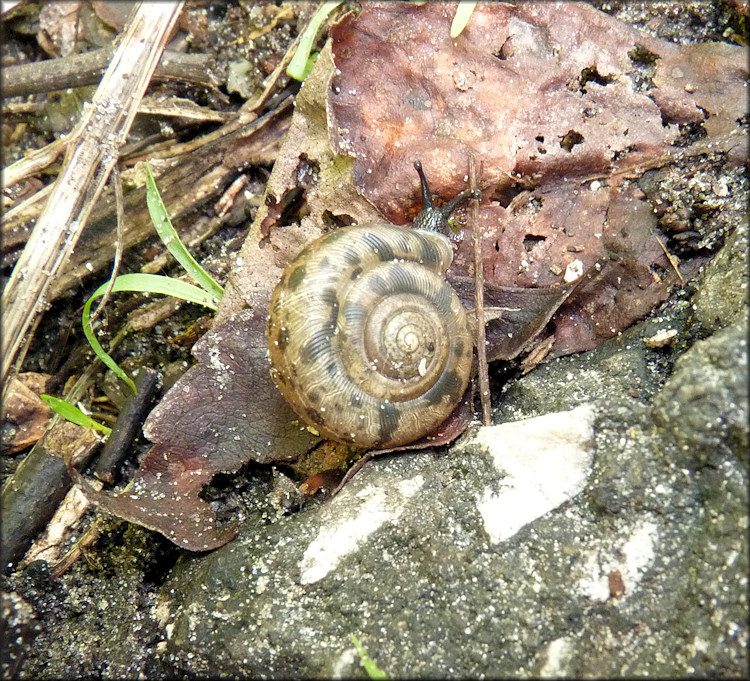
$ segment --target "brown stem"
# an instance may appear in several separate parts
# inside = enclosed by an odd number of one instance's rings
[[[115,48],[110,46],[83,53],[6,67],[2,71],[2,89],[3,97],[43,93],[97,84],[101,79],[115,52]],[[173,79],[215,88],[219,85],[211,79],[208,68],[212,57],[204,54],[186,54],[165,50],[153,76],[158,80]]]
[[[481,236],[478,217],[478,206],[479,202],[475,195],[470,204],[470,218],[473,236],[475,276],[475,300],[477,321],[476,328],[476,343],[478,363],[478,379],[483,419],[483,424],[487,426],[491,425],[491,397],[489,388],[488,365],[486,354],[486,334],[484,308],[484,287],[483,262],[481,244]],[[482,172],[481,162],[478,169],[475,155],[469,155],[469,188],[477,192]]]

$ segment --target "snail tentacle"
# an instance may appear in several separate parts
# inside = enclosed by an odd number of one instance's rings
[[[481,199],[481,190],[466,189],[455,196],[446,204],[440,207],[434,206],[433,198],[420,162],[416,161],[414,166],[419,175],[422,195],[422,209],[415,219],[413,228],[429,231],[436,231],[450,236],[451,230],[448,220],[453,211],[462,204],[472,199]]]

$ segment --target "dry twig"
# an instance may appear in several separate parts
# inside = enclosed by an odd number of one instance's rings
[[[470,204],[470,218],[473,236],[475,279],[476,335],[478,366],[478,379],[483,419],[483,425],[487,426],[491,425],[491,404],[488,374],[488,364],[486,354],[486,334],[484,308],[484,277],[478,209],[479,202],[475,195]],[[477,193],[482,171],[481,163],[477,169],[477,161],[474,155],[469,156],[469,187]]]
[[[96,84],[100,79],[115,52],[115,47],[105,47],[96,50],[57,58],[5,67],[2,74],[2,91],[4,97],[42,93]],[[178,52],[165,50],[154,74],[155,78],[162,80],[171,79],[216,89],[219,84],[211,79],[208,69],[211,59],[207,54],[183,54]]]

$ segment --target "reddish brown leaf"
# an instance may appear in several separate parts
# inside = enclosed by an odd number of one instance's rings
[[[664,128],[660,110],[646,91],[636,91],[628,74],[636,69],[630,54],[637,44],[646,42],[653,52],[660,43],[583,3],[517,3],[488,3],[478,5],[465,31],[455,40],[448,35],[454,7],[440,3],[427,3],[419,7],[397,3],[370,3],[356,20],[349,14],[332,29],[334,59],[339,71],[329,97],[335,127],[332,132],[339,151],[355,157],[354,178],[358,187],[395,222],[405,222],[403,195],[418,196],[411,165],[418,158],[430,172],[435,191],[449,197],[462,189],[469,150],[484,162],[484,184],[500,188],[511,185],[519,174],[551,180],[608,170],[616,155],[622,163],[633,162],[644,154],[660,153],[679,133],[676,126]]]
[[[199,498],[200,489],[217,473],[235,471],[250,459],[262,463],[294,460],[318,441],[299,421],[278,392],[270,377],[266,358],[265,315],[245,311],[231,318],[203,337],[193,350],[200,363],[185,374],[151,414],[144,427],[145,434],[156,443],[144,459],[130,487],[118,497],[86,488],[88,497],[117,515],[160,532],[179,545],[194,551],[206,550],[223,544],[234,536],[235,526],[216,528],[214,514],[210,506]]]
[[[747,78],[746,50],[738,46],[720,43],[703,43],[681,46],[668,43],[659,45],[659,66],[654,79],[655,88],[650,93],[667,119],[674,122],[700,122],[705,120],[704,126],[710,136],[717,136],[735,128],[739,119],[747,113],[747,99],[738,92],[738,85]]]
[[[293,460],[317,440],[299,423],[278,392],[270,377],[266,354],[265,309],[261,313],[247,310],[233,317],[210,332],[195,346],[194,353],[200,364],[187,372],[171,390],[179,399],[162,402],[150,415],[144,427],[144,432],[153,442],[168,443],[170,447],[194,452],[207,460],[215,471],[233,471],[249,460],[264,463]]]
[[[209,504],[201,500],[198,495],[203,485],[207,484],[216,471],[205,457],[196,457],[193,452],[157,445],[151,449],[143,461],[132,484],[123,492],[116,496],[97,491],[78,476],[77,481],[88,499],[120,517],[161,533],[179,546],[194,551],[210,550],[224,544],[235,536],[238,527],[232,525],[216,528],[216,517]]]
[[[483,240],[485,282],[488,286],[545,288],[562,284],[569,265],[588,273],[597,264],[605,275],[581,288],[582,300],[572,297],[553,319],[556,337],[553,352],[558,355],[589,349],[623,330],[668,296],[670,286],[678,281],[657,238],[657,221],[642,192],[622,185],[622,178],[609,173],[662,158],[680,134],[679,123],[704,123],[708,134],[728,131],[745,110],[746,51],[741,47],[725,45],[679,46],[647,36],[586,4],[525,2],[479,4],[464,32],[455,40],[448,37],[453,7],[435,2],[416,7],[399,3],[370,3],[357,18],[346,16],[332,31],[334,60],[338,69],[328,99],[335,126],[331,132],[338,151],[354,157],[354,180],[359,189],[395,222],[404,222],[416,211],[417,182],[410,167],[414,160],[421,160],[435,189],[447,198],[463,188],[468,156],[473,153],[484,165],[485,199],[478,218]],[[457,275],[473,273],[472,241],[465,238],[452,269]],[[490,357],[507,357],[506,348],[493,348],[492,342],[508,336],[504,331],[491,337]]]
[[[487,356],[488,361],[509,360],[518,356],[541,331],[573,290],[575,286],[539,288],[505,287],[485,284],[486,330]],[[471,308],[474,300],[474,278],[451,274],[448,279],[466,308]]]
[[[42,436],[46,430],[52,414],[51,410],[31,388],[27,386],[22,374],[11,382],[3,401],[2,423],[4,434],[2,449],[2,454],[12,454],[25,449],[36,443]]]

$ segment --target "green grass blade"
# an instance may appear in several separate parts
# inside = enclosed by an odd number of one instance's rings
[[[135,273],[118,276],[115,282],[111,292],[132,292],[162,294],[178,298],[216,310],[217,306],[217,300],[212,294],[188,283],[165,276],[149,274]],[[91,328],[90,318],[91,306],[94,300],[105,293],[108,286],[108,282],[98,288],[87,301],[84,307],[82,315],[83,330],[90,344],[101,361],[130,387],[134,394],[137,392],[134,383],[100,345]]]
[[[371,658],[357,637],[352,632],[350,635],[351,639],[354,644],[361,661],[362,666],[370,679],[384,680],[389,678],[386,673],[379,669],[375,663]]]
[[[89,427],[99,431],[107,435],[111,434],[111,428],[97,422],[87,415],[74,405],[62,399],[46,394],[41,394],[40,397],[53,411],[68,421],[83,427]]]
[[[151,171],[150,164],[146,162],[146,170],[147,178],[146,185],[147,189],[146,194],[147,204],[151,218],[158,235],[169,251],[186,271],[203,289],[215,297],[217,305],[223,294],[223,289],[200,265],[187,250],[180,240],[170,220],[169,216],[160,196]]]
[[[460,0],[451,26],[450,37],[454,38],[461,34],[468,23],[477,3],[477,0]]]
[[[163,275],[132,273],[118,276],[111,292],[131,292],[157,294],[171,296],[215,310],[218,306],[218,302],[211,293],[186,282]],[[103,284],[93,293],[92,298],[102,295],[107,288],[107,284]]]
[[[318,30],[320,26],[326,18],[337,6],[341,4],[342,0],[326,0],[317,11],[301,36],[298,48],[288,66],[286,72],[291,77],[299,81],[303,81],[312,67],[312,60],[309,59]]]

